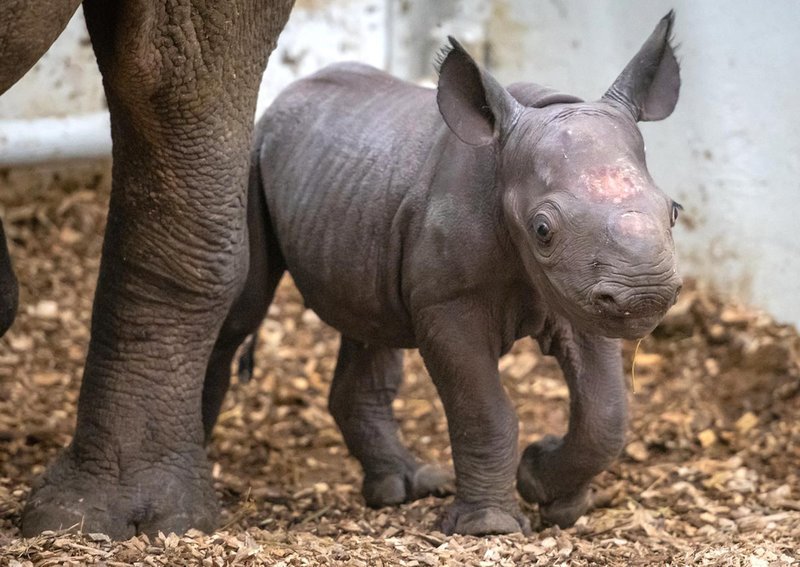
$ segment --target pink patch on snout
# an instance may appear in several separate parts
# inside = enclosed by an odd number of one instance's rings
[[[584,186],[591,197],[596,201],[620,203],[635,196],[644,190],[645,184],[637,170],[629,166],[603,166],[591,170],[581,176]]]
[[[641,236],[651,233],[657,229],[652,220],[649,216],[642,213],[632,211],[622,214],[617,221],[616,232],[624,236]]]

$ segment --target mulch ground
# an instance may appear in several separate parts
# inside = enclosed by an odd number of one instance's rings
[[[262,329],[255,376],[248,384],[233,384],[209,450],[223,511],[220,530],[213,534],[164,535],[113,543],[101,534],[50,534],[21,540],[17,525],[31,482],[70,440],[88,330],[107,200],[107,172],[87,182],[51,181],[26,185],[0,174],[1,208],[22,288],[20,314],[14,327],[0,342],[0,565],[403,565],[411,566],[460,565],[786,565],[800,562],[800,340],[795,329],[777,324],[765,314],[726,302],[690,285],[661,327],[640,344],[631,391],[632,418],[627,449],[610,470],[595,479],[595,509],[568,530],[540,526],[535,508],[527,508],[536,531],[531,536],[447,537],[435,531],[436,519],[448,500],[429,498],[396,508],[373,510],[365,508],[359,492],[360,474],[327,411],[326,399],[338,344],[337,334],[306,309],[289,280],[284,281]],[[567,391],[554,360],[541,355],[532,340],[523,340],[500,362],[503,378],[519,414],[522,446],[547,433],[564,432],[568,409]],[[406,442],[427,461],[447,464],[450,456],[443,411],[416,352],[407,353],[407,380],[395,406]],[[630,370],[634,344],[625,344],[626,367]]]

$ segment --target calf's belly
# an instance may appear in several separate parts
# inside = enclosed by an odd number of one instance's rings
[[[291,261],[289,271],[307,306],[313,310],[323,321],[348,337],[367,344],[387,346],[397,348],[416,348],[416,343],[410,318],[404,307],[395,301],[379,301],[371,294],[358,289],[357,280],[339,284],[336,279],[320,278],[318,274],[302,269],[291,270]],[[361,282],[366,284],[369,278],[365,273]]]

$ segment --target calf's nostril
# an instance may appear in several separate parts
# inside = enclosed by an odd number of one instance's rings
[[[595,302],[602,307],[608,309],[616,308],[618,306],[615,298],[609,293],[597,293],[594,298]]]

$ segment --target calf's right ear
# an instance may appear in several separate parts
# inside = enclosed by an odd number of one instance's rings
[[[437,95],[437,102],[440,113],[450,130],[464,143],[475,146],[488,144],[510,129],[518,118],[523,108],[504,87],[497,82],[491,75],[481,69],[461,45],[454,38],[449,37],[451,47],[445,52],[440,68]]]

